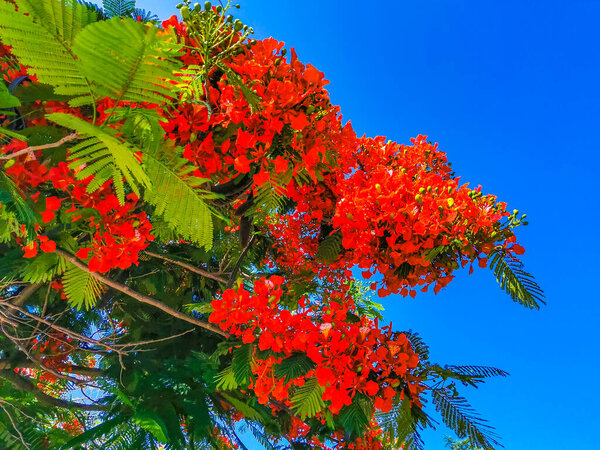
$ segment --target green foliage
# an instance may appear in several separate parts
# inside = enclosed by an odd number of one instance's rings
[[[7,242],[11,240],[13,234],[20,235],[22,234],[20,229],[21,225],[25,225],[26,234],[28,238],[35,234],[34,225],[37,218],[29,205],[24,199],[20,190],[12,180],[8,177],[4,171],[0,170],[0,210],[0,242]]]
[[[7,86],[3,83],[0,83],[0,110],[8,109],[11,108],[21,106],[19,99],[10,93]]]
[[[139,195],[140,191],[138,186],[146,187],[150,186],[150,180],[135,155],[136,149],[127,144],[120,141],[110,129],[98,127],[74,116],[62,113],[47,114],[47,119],[64,127],[74,130],[80,135],[87,138],[71,148],[70,156],[71,162],[70,167],[74,169],[86,164],[85,168],[77,173],[78,179],[84,179],[90,176],[94,177],[93,181],[89,183],[87,190],[92,193],[109,180],[113,180],[117,196],[122,205],[125,199],[125,190],[122,179],[126,179],[130,187]]]
[[[61,449],[64,450],[75,448],[85,443],[100,439],[115,428],[127,420],[127,416],[119,414],[115,417],[102,422],[98,425],[89,429],[67,442]]]
[[[291,398],[294,412],[302,418],[310,417],[314,416],[325,408],[325,404],[322,398],[324,388],[320,386],[316,377],[313,377],[306,381],[304,385],[296,389],[295,393]]]
[[[284,359],[278,364],[274,366],[274,375],[278,378],[285,378],[286,382],[292,379],[300,377],[307,374],[311,370],[315,369],[316,365],[309,357],[301,353],[296,353]]]
[[[532,309],[539,309],[539,303],[545,304],[543,292],[532,275],[524,271],[522,262],[517,259],[514,255],[505,253],[500,249],[490,255],[490,260],[489,267],[493,272],[502,289],[506,291],[515,302]]]
[[[325,237],[323,241],[320,244],[316,254],[317,258],[322,261],[326,263],[333,263],[338,257],[342,249],[342,236],[341,232],[337,231]]]
[[[243,344],[243,345],[233,350],[232,368],[236,383],[240,386],[244,387],[248,385],[252,376],[251,368],[253,363],[254,344]]]
[[[41,253],[30,260],[30,261],[25,267],[22,273],[22,280],[31,283],[43,283],[50,282],[57,276],[62,274],[67,269],[67,262],[55,253]]]
[[[465,398],[460,396],[445,387],[444,389],[432,389],[431,393],[433,403],[447,426],[456,432],[459,437],[463,438],[467,437],[472,442],[487,449],[499,444],[498,439],[490,426],[485,423],[486,421],[478,416]]]
[[[168,440],[168,432],[166,424],[160,415],[152,411],[139,411],[132,417],[132,421],[153,435],[159,442],[166,443]]]
[[[173,72],[182,65],[174,59],[178,56],[180,46],[172,41],[172,37],[167,34],[159,34],[160,29],[155,26],[148,26],[128,18],[116,17],[110,20],[97,22],[85,28],[77,37],[72,49],[79,59],[81,68],[86,77],[93,82],[95,96],[112,98],[117,101],[146,102],[161,105],[169,101],[175,96],[174,87],[170,82],[174,77]],[[119,49],[118,53],[113,49]]]
[[[103,4],[105,15],[110,18],[111,17],[125,17],[130,16],[133,12],[136,4],[135,0],[103,0]]]
[[[373,412],[373,405],[371,400],[362,395],[356,395],[351,405],[345,406],[340,410],[338,420],[344,430],[351,438],[361,437],[369,425]]]
[[[419,432],[428,427],[433,427],[433,424],[428,416],[419,408],[411,404],[410,399],[406,398],[402,399],[396,398],[392,410],[386,413],[379,413],[375,415],[384,433],[384,438],[389,441],[391,447],[400,447],[403,443],[406,450],[419,450],[424,448],[424,444]]]
[[[215,194],[197,188],[205,180],[189,175],[194,167],[185,167],[185,160],[181,157],[174,164],[149,155],[144,160],[146,170],[149,177],[153,182],[153,186],[145,192],[145,200],[156,207],[155,213],[162,217],[180,236],[208,249],[212,247],[213,233],[213,226],[211,212],[205,201],[206,199],[215,198]]]
[[[216,388],[220,390],[230,391],[236,389],[238,385],[232,366],[227,366],[226,368],[219,372],[215,379],[216,383]]]
[[[86,272],[71,264],[68,264],[68,267],[64,274],[63,279],[64,291],[70,303],[78,309],[89,309],[94,306],[97,300],[100,296],[102,292],[102,286],[90,273]]]
[[[285,175],[278,180],[266,180],[261,186],[257,188],[257,193],[254,199],[254,206],[252,209],[255,214],[267,215],[271,213],[278,212],[284,207],[286,197],[284,195],[285,189],[283,188]]]
[[[77,97],[71,101],[71,105],[92,103],[90,83],[84,76],[72,50],[74,38],[85,26],[97,20],[97,14],[85,6],[71,1],[49,0],[17,0],[19,11],[15,11],[14,4],[0,1],[0,39],[7,45],[12,46],[12,51],[19,59],[22,64],[29,66],[40,82],[54,86],[56,93]],[[23,15],[26,11],[30,15]]]

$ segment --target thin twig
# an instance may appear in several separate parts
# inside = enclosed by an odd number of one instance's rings
[[[135,291],[127,286],[99,274],[99,273],[90,271],[87,265],[73,255],[61,249],[56,249],[56,253],[67,260],[80,269],[88,273],[102,283],[142,303],[148,304],[176,318],[183,320],[210,331],[225,337],[229,337],[229,334],[225,332],[218,327],[209,323],[204,322],[182,313],[153,298],[147,296]]]
[[[171,259],[162,255],[147,251],[144,251],[144,253],[152,257],[164,260],[175,265],[182,267],[202,276],[224,283],[226,283],[226,280],[219,276],[221,273],[216,274],[209,272],[203,270],[187,263]]]
[[[233,285],[236,276],[239,271],[243,261],[248,251],[254,242],[256,237],[254,234],[238,258],[238,259],[234,268],[229,277],[226,287],[226,289],[230,289]]]
[[[24,154],[32,153],[36,151],[53,148],[59,147],[65,143],[72,141],[80,137],[75,133],[73,133],[64,137],[58,141],[54,143],[47,144],[36,146],[31,146],[11,154],[5,155],[0,156],[0,160],[8,160],[13,159]]]
[[[32,394],[40,401],[49,405],[64,408],[71,409],[75,408],[84,411],[105,411],[109,409],[108,405],[83,404],[69,401],[51,396],[39,390],[27,379],[10,370],[0,370],[0,377],[8,381],[18,389]]]
[[[0,407],[5,413],[8,417],[10,422],[11,422],[12,426],[17,433],[20,441],[28,450],[30,447],[25,441],[20,431],[16,425],[11,415],[4,405],[7,402],[5,402],[0,399]]]

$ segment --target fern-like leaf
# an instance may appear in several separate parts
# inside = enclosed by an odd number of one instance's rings
[[[502,289],[506,291],[512,299],[522,305],[532,309],[539,309],[539,303],[545,304],[543,291],[535,281],[534,277],[523,270],[523,264],[513,254],[508,254],[501,250],[497,250],[489,256],[491,258],[489,266],[493,272]]]
[[[20,233],[20,226],[24,224],[28,237],[35,235],[34,225],[36,222],[36,216],[23,197],[19,188],[10,177],[7,176],[4,171],[0,171],[0,203],[5,210],[1,213],[9,213],[4,219],[8,221],[10,215],[14,215],[15,223],[4,223],[7,233],[15,232],[18,236]]]
[[[156,213],[164,218],[177,232],[181,236],[209,249],[212,245],[213,235],[213,228],[211,212],[205,200],[215,195],[195,187],[202,180],[188,176],[189,169],[184,169],[185,162],[183,159],[177,162],[173,168],[171,164],[146,154],[144,161],[147,172],[153,183],[152,189],[148,189],[145,194],[146,201],[156,207]]]
[[[429,348],[428,346],[419,335],[419,334],[410,330],[404,332],[408,339],[413,349],[418,355],[421,361],[425,361],[429,359]]]
[[[102,292],[102,286],[90,273],[86,272],[71,264],[70,263],[63,277],[64,290],[68,300],[74,306],[79,309],[89,309],[94,306],[97,300],[100,296]]]
[[[160,20],[159,16],[150,11],[146,10],[142,8],[135,8],[133,12],[132,11],[132,16],[135,21],[139,20],[143,22],[159,22]]]
[[[267,214],[279,211],[284,205],[286,196],[284,196],[285,190],[278,180],[267,180],[262,185],[257,188],[257,192],[254,201],[254,207],[251,209],[256,213],[260,210],[261,214]]]
[[[67,269],[66,260],[54,253],[43,253],[30,260],[30,261],[24,269],[22,275],[22,280],[31,283],[45,283],[53,280],[57,276],[62,274]]]
[[[297,389],[291,399],[294,412],[298,414],[302,419],[314,416],[325,408],[325,404],[322,398],[324,388],[320,386],[316,377],[312,377],[302,386]]]
[[[355,396],[351,405],[345,406],[340,410],[338,420],[343,427],[345,432],[353,438],[359,437],[364,434],[365,431],[369,425],[371,420],[373,409],[372,403],[365,397],[357,395]]]
[[[469,438],[471,442],[486,449],[493,448],[500,445],[498,438],[493,431],[493,428],[486,424],[484,419],[480,418],[465,398],[453,395],[446,389],[433,389],[431,392],[433,404],[440,413],[442,417],[443,422],[457,434],[461,438]]]
[[[106,16],[110,18],[115,17],[125,17],[131,15],[135,8],[136,0],[103,0],[103,5]]]
[[[30,67],[29,71],[37,76],[39,82],[55,86],[55,93],[76,97],[69,102],[72,106],[93,103],[90,82],[86,79],[72,50],[73,41],[83,28],[99,19],[98,15],[91,9],[74,1],[46,0],[16,0],[20,11],[15,11],[14,4],[0,1],[0,38],[4,44],[12,47],[12,51],[22,64]]]
[[[448,365],[446,368],[456,373],[467,376],[484,378],[493,377],[505,377],[509,376],[509,373],[500,369],[494,367],[486,366],[477,366],[469,365],[465,366]]]
[[[242,346],[233,350],[232,368],[236,382],[241,386],[247,386],[251,379],[252,374],[253,354],[253,350],[254,346],[251,344],[243,344]]]
[[[161,34],[158,27],[137,22],[130,18],[116,17],[110,20],[97,22],[87,27],[76,37],[73,50],[79,59],[81,68],[86,77],[93,82],[95,94],[100,97],[109,97],[117,101],[142,102],[161,104],[168,102],[175,96],[174,87],[170,82],[174,77],[173,73],[182,65],[176,61],[180,47],[169,34]]]
[[[138,186],[150,187],[150,180],[135,156],[135,149],[123,143],[114,135],[110,129],[97,127],[72,115],[61,113],[53,113],[46,116],[48,120],[75,131],[80,135],[88,138],[72,147],[69,157],[73,161],[69,167],[78,169],[83,163],[87,166],[77,174],[79,179],[85,179],[93,174],[94,178],[87,187],[88,192],[93,192],[108,180],[113,179],[117,196],[122,205],[124,203],[125,193],[122,178],[126,179],[132,189],[139,195],[140,191]]]
[[[232,366],[228,366],[217,374],[215,378],[216,385],[217,389],[222,390],[230,391],[236,389],[237,389],[238,385]]]
[[[298,352],[283,360],[278,364],[274,366],[274,374],[276,378],[285,378],[286,383],[291,380],[297,378],[306,374],[316,366],[314,362],[304,354]]]
[[[340,231],[337,231],[333,233],[325,237],[325,238],[320,244],[316,253],[317,259],[326,263],[333,263],[338,257],[342,249],[342,235]]]

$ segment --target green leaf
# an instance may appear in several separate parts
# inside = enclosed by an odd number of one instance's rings
[[[342,235],[340,231],[337,231],[325,237],[323,241],[320,244],[317,251],[316,256],[319,260],[328,263],[333,263],[338,257],[342,249]]]
[[[493,272],[502,289],[506,291],[512,299],[522,305],[532,309],[540,309],[539,303],[545,304],[543,291],[535,281],[534,277],[523,270],[523,264],[514,255],[504,252],[503,249],[498,249],[490,254],[490,262],[489,267]]]
[[[174,86],[171,82],[174,78],[174,73],[182,64],[176,60],[181,48],[170,34],[162,33],[159,27],[140,23],[130,18],[115,17],[109,20],[92,23],[78,34],[73,45],[73,51],[79,59],[81,68],[86,77],[92,82],[95,95],[99,97],[108,97],[120,101],[153,103],[159,105],[170,102],[176,95]]]
[[[316,377],[312,377],[302,386],[297,389],[291,399],[294,412],[298,414],[302,419],[314,416],[325,408],[325,404],[322,398],[324,388],[319,385]]]
[[[168,433],[166,425],[164,421],[157,413],[150,411],[140,411],[135,413],[131,420],[150,433],[159,441],[164,443],[168,443]]]
[[[268,423],[273,421],[270,416],[263,410],[258,410],[251,406],[245,401],[243,401],[225,392],[222,392],[218,394],[221,396],[242,414],[243,414],[245,418],[263,423]]]
[[[103,0],[104,11],[107,17],[126,17],[132,14],[135,8],[136,0]]]
[[[27,236],[29,238],[35,235],[34,225],[37,221],[37,217],[27,202],[24,197],[20,189],[8,175],[4,171],[0,171],[0,203],[5,211],[14,215],[17,222],[13,224],[5,224],[11,231],[18,235],[20,234],[20,224],[25,225]]]
[[[18,98],[14,96],[9,92],[8,87],[3,83],[5,82],[0,82],[0,109],[6,109],[21,106],[21,104]]]
[[[353,439],[363,435],[370,423],[371,417],[372,417],[373,407],[371,402],[365,398],[358,395],[356,395],[353,400],[352,404],[343,407],[340,411],[338,419],[339,423],[343,426],[345,432],[349,434]]]
[[[171,225],[180,236],[208,249],[212,248],[213,236],[213,225],[211,212],[204,200],[210,193],[193,186],[199,181],[193,182],[188,175],[189,169],[184,168],[185,160],[179,159],[174,166],[156,157],[149,155],[145,155],[144,162],[147,172],[153,184],[151,189],[145,191],[145,200],[156,207],[155,212]]]
[[[22,275],[22,280],[31,283],[45,283],[51,281],[66,270],[67,264],[66,260],[60,257],[55,253],[42,253],[32,259],[24,269]]]
[[[232,368],[236,383],[242,387],[246,387],[250,381],[252,376],[252,370],[254,345],[249,343],[241,346],[233,350]]]
[[[0,127],[0,139],[3,139],[3,135],[23,141],[27,141],[27,139],[24,135],[2,127]]]
[[[441,414],[443,422],[457,434],[461,438],[467,437],[474,443],[485,448],[493,448],[494,445],[499,445],[498,438],[491,427],[485,423],[486,421],[478,416],[465,398],[458,396],[452,395],[447,388],[431,390],[432,400],[436,408]]]
[[[102,292],[102,286],[90,273],[86,272],[71,264],[70,263],[63,277],[64,291],[71,305],[79,309],[89,309],[94,306],[97,300],[100,296]]]
[[[77,173],[78,179],[85,179],[93,174],[94,178],[88,185],[87,192],[93,192],[108,180],[113,179],[115,190],[121,204],[124,204],[125,192],[122,181],[124,177],[131,188],[139,195],[139,186],[146,188],[150,186],[150,180],[135,155],[136,149],[120,141],[110,129],[98,127],[72,115],[63,113],[54,113],[46,115],[47,119],[64,127],[74,130],[80,135],[88,138],[72,147],[69,156],[72,161],[70,168],[76,168],[85,163],[85,168]]]
[[[123,415],[118,415],[117,417],[107,420],[99,425],[87,430],[81,434],[75,437],[62,446],[61,450],[71,449],[92,441],[99,439],[108,434],[115,428],[127,420],[127,417]]]
[[[216,388],[219,390],[224,390],[229,391],[237,389],[239,385],[238,385],[232,366],[229,366],[224,369],[218,373],[215,379],[216,383]]]
[[[90,83],[85,77],[76,58],[71,49],[74,38],[84,27],[98,19],[97,14],[88,8],[73,1],[47,0],[18,0],[19,11],[15,11],[14,5],[7,2],[0,2],[0,39],[4,44],[12,47],[11,52],[18,57],[20,63],[30,67],[29,72],[36,75],[39,82],[54,86],[57,94],[73,96],[78,98],[70,103],[80,105],[92,102]]]
[[[316,365],[307,355],[298,352],[283,360],[278,364],[274,366],[274,374],[276,378],[285,378],[286,383],[291,380],[305,375],[316,367]]]

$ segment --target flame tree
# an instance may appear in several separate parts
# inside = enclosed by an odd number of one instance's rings
[[[0,440],[4,448],[155,448],[162,443],[172,448],[244,448],[243,439],[252,433],[265,448],[423,448],[420,431],[435,424],[432,413],[474,445],[490,448],[498,445],[498,438],[458,391],[459,386],[476,386],[486,377],[507,375],[502,370],[481,366],[442,366],[429,361],[428,350],[417,334],[380,325],[382,307],[372,298],[396,294],[415,297],[418,290],[439,292],[460,268],[489,267],[512,299],[529,308],[538,308],[544,295],[517,258],[524,252],[513,232],[525,219],[493,196],[459,183],[443,152],[423,135],[404,145],[378,138],[358,137],[329,99],[323,74],[275,39],[254,40],[251,29],[232,16],[232,5],[179,4],[181,15],[162,22],[130,1],[107,0],[102,7],[72,0],[0,0],[0,200]],[[370,282],[356,281],[352,271],[358,269]]]

